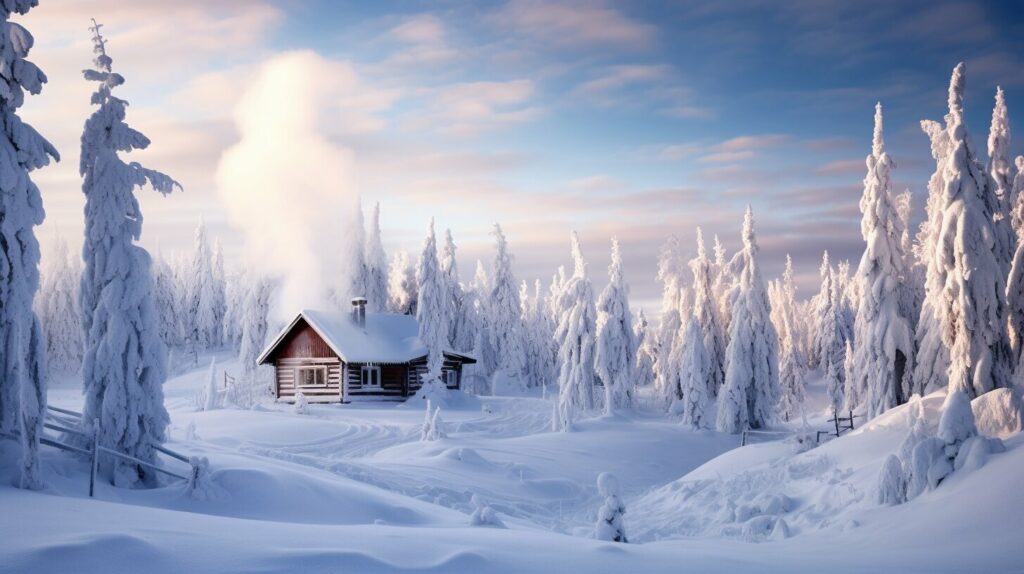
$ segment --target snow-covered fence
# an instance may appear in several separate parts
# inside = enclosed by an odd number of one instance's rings
[[[792,431],[767,431],[746,429],[741,432],[741,446],[745,446],[751,443],[757,436],[770,436],[774,437],[785,438],[794,434]]]
[[[40,440],[41,444],[90,457],[91,462],[89,496],[94,497],[96,478],[98,471],[100,454],[105,454],[127,460],[133,463],[185,481],[191,485],[196,483],[198,479],[199,469],[193,460],[186,456],[158,445],[153,448],[159,452],[190,465],[190,470],[187,476],[166,469],[160,466],[103,446],[99,444],[99,421],[95,419],[92,434],[83,432],[79,427],[82,415],[76,412],[47,405],[47,420],[43,423],[45,428],[63,433],[80,437],[90,442],[91,448],[87,449],[76,446],[52,437],[42,436]]]

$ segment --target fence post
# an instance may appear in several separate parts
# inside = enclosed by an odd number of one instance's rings
[[[840,436],[840,431],[839,427],[838,414],[837,410],[834,410],[834,421],[836,433],[835,434],[837,438]]]
[[[849,420],[850,426],[850,431],[854,430],[854,415],[851,407],[850,414],[850,422]]]
[[[93,427],[92,463],[91,467],[89,493],[89,497],[94,497],[95,485],[98,468],[99,448],[99,419],[95,417]]]

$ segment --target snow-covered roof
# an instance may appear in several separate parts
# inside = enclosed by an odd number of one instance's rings
[[[265,349],[258,359],[258,364],[264,363],[300,320],[304,320],[345,363],[404,363],[427,356],[428,349],[419,338],[419,326],[415,316],[385,313],[366,313],[364,326],[359,326],[348,312],[304,309],[283,329]],[[446,350],[444,354],[476,362],[464,354]]]

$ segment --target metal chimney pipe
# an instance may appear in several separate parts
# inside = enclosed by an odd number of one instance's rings
[[[360,327],[365,327],[366,313],[366,306],[367,300],[363,297],[354,297],[351,301],[353,308],[352,313],[354,322]]]

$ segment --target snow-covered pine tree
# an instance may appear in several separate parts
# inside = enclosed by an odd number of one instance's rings
[[[912,193],[908,188],[895,197],[895,207],[901,230],[900,244],[903,257],[903,267],[901,279],[902,287],[900,291],[900,308],[905,310],[911,326],[911,336],[914,337],[914,330],[919,321],[924,293],[925,269],[917,260],[913,238],[910,232],[910,221],[912,210]],[[910,397],[910,387],[904,390],[904,397]],[[907,382],[912,384],[912,377],[906,377]]]
[[[224,343],[234,351],[238,351],[241,339],[241,321],[245,308],[245,303],[250,285],[248,274],[242,268],[225,277],[225,297],[226,301],[223,325]]]
[[[827,249],[823,254],[819,272],[821,279],[821,285],[818,293],[811,299],[811,306],[813,313],[811,320],[810,346],[809,361],[812,367],[825,368],[827,361],[827,351],[836,328],[836,316],[835,303],[833,299],[833,286],[834,274]]]
[[[604,385],[606,414],[610,414],[618,409],[630,407],[635,396],[634,379],[635,360],[637,347],[632,328],[632,318],[629,306],[629,287],[623,275],[621,251],[617,238],[612,238],[611,263],[609,267],[609,282],[597,301],[598,321],[595,356],[595,371]]]
[[[856,371],[856,357],[851,340],[847,340],[843,366],[843,372],[845,376],[846,383],[843,394],[843,405],[842,410],[851,412],[866,401],[866,397],[861,395],[866,389],[857,384]]]
[[[729,263],[724,245],[720,242],[719,237],[715,234],[713,244],[714,258],[714,267],[713,296],[718,306],[719,316],[723,334],[723,342],[727,345],[728,339],[731,305],[728,296],[735,281],[735,277]]]
[[[997,205],[993,220],[996,236],[997,258],[1002,266],[1004,277],[1009,271],[1017,241],[1017,235],[1012,224],[1011,214],[1013,206],[1013,196],[1014,165],[1010,160],[1010,127],[1004,92],[1001,87],[997,87],[988,140],[989,161],[986,170],[991,180]]]
[[[676,341],[681,329],[680,303],[682,280],[682,258],[677,237],[672,234],[662,246],[659,255],[657,279],[662,283],[662,312],[657,337],[657,354],[654,366],[657,394],[661,399],[664,407],[668,408],[679,396],[678,363],[673,363],[673,350],[679,350]]]
[[[550,305],[541,296],[541,280],[535,280],[534,293],[533,339],[532,343],[535,347],[533,355],[536,362],[535,371],[538,378],[538,383],[542,385],[545,393],[548,385],[558,379],[558,366],[557,361],[558,347],[554,341],[555,324],[549,312]]]
[[[475,326],[480,344],[475,345],[479,354],[474,356],[478,361],[478,369],[489,378],[498,367],[499,360],[491,343],[490,331],[492,322],[491,317],[489,296],[491,289],[490,281],[482,261],[477,260],[475,272],[470,291],[473,295],[473,306],[475,317]]]
[[[112,59],[107,55],[99,24],[92,25],[95,68],[84,72],[85,79],[100,84],[90,101],[99,108],[87,119],[81,141],[80,172],[84,178],[83,191],[86,197],[84,255],[85,263],[80,296],[86,352],[83,367],[83,422],[87,432],[94,429],[93,421],[98,419],[99,444],[148,462],[155,460],[155,448],[165,441],[169,418],[163,403],[163,387],[166,377],[166,348],[160,339],[148,253],[135,243],[141,235],[143,219],[134,189],[148,184],[161,194],[169,194],[179,184],[163,173],[122,161],[117,152],[147,148],[150,140],[124,122],[128,103],[112,95],[111,90],[124,82],[124,78],[111,70]],[[113,475],[116,484],[131,485],[141,480],[151,483],[155,475],[132,463],[106,460],[114,464]]]
[[[154,294],[159,320],[159,329],[161,339],[168,348],[180,343],[182,338],[182,328],[181,319],[178,313],[180,296],[178,289],[178,283],[170,263],[158,252],[154,262]]]
[[[592,286],[586,272],[586,264],[581,251],[578,236],[574,231],[571,237],[574,272],[564,285],[561,296],[570,305],[560,318],[554,339],[561,342],[560,353],[559,392],[556,428],[564,432],[571,430],[579,412],[591,410],[594,405],[594,359],[596,340],[596,323],[597,315]]]
[[[778,338],[770,319],[770,306],[758,263],[758,248],[755,236],[752,209],[748,206],[745,215],[743,229],[743,250],[738,254],[741,265],[738,281],[738,293],[733,306],[729,341],[726,353],[726,368],[724,385],[719,393],[716,427],[721,432],[737,433],[746,428],[762,428],[775,419],[779,395]]]
[[[30,172],[48,165],[51,159],[60,160],[57,150],[29,125],[22,122],[16,111],[24,102],[26,93],[37,95],[46,81],[46,75],[26,58],[34,40],[30,33],[19,24],[9,20],[11,14],[25,14],[38,3],[34,0],[9,0],[0,5],[0,64],[6,72],[1,75],[0,114],[4,126],[0,149],[5,160],[0,167],[0,211],[3,221],[0,231],[0,260],[3,270],[0,274],[0,348],[5,349],[0,355],[0,432],[19,431],[23,451],[20,485],[25,488],[42,488],[38,454],[39,441],[46,407],[45,360],[42,329],[31,304],[39,285],[39,245],[32,229],[43,222],[44,216],[40,192],[29,176]]]
[[[369,269],[366,257],[367,250],[365,226],[361,197],[357,196],[352,221],[348,247],[344,262],[346,284],[344,293],[338,293],[342,298],[335,302],[343,310],[349,308],[351,299],[355,297],[366,297],[369,281]]]
[[[56,237],[51,248],[43,258],[43,266],[40,288],[36,298],[37,313],[43,330],[48,368],[49,372],[68,373],[75,373],[80,369],[83,356],[82,335],[78,302],[78,284],[81,274],[81,258],[77,255],[70,257],[66,241],[61,237]]]
[[[201,349],[216,347],[220,324],[216,312],[217,298],[213,265],[213,256],[207,234],[205,222],[201,220],[195,231],[193,253],[191,261],[190,290],[188,296],[188,313],[186,317],[186,330],[189,334],[189,342]]]
[[[366,242],[366,248],[365,259],[367,268],[366,289],[366,296],[368,309],[373,312],[382,312],[388,308],[388,262],[382,241],[380,223],[380,203],[375,203],[370,223],[369,235]]]
[[[922,223],[916,236],[915,254],[924,270],[924,296],[915,333],[916,346],[915,365],[913,376],[913,392],[922,395],[946,386],[950,358],[948,348],[943,344],[941,332],[946,306],[941,299],[947,273],[947,265],[936,256],[938,232],[942,224],[944,209],[944,194],[943,171],[946,157],[952,148],[947,131],[937,122],[924,119],[921,123],[922,130],[930,139],[932,156],[936,163],[936,169],[928,181],[928,199],[926,203],[926,219]]]
[[[488,302],[490,343],[498,359],[497,368],[505,371],[504,375],[512,379],[520,379],[526,371],[526,358],[522,335],[521,314],[521,306],[518,295],[517,283],[512,270],[513,257],[509,250],[506,238],[499,224],[495,224],[493,232],[496,242],[496,248],[490,294]]]
[[[682,339],[682,354],[679,365],[680,370],[681,398],[673,410],[681,415],[681,423],[694,429],[709,428],[712,422],[708,412],[708,405],[711,399],[708,382],[710,372],[714,367],[706,350],[703,331],[696,316],[692,315],[684,320],[685,329]]]
[[[1011,194],[1013,209],[1011,218],[1011,222],[1019,238],[1024,234],[1024,156],[1017,156],[1014,162],[1015,170]]]
[[[779,315],[776,328],[780,339],[780,413],[785,421],[792,420],[798,413],[805,396],[806,376],[806,356],[804,350],[804,338],[798,318],[795,281],[791,257],[787,254],[785,267],[782,279],[777,285],[777,299],[779,308],[776,312],[776,303],[772,302],[772,313]]]
[[[416,316],[419,327],[419,337],[428,350],[427,371],[423,376],[424,382],[440,379],[444,360],[443,353],[448,344],[450,320],[447,315],[448,307],[445,300],[444,281],[439,268],[433,218],[431,218],[416,273],[418,301],[416,306],[417,312]]]
[[[642,307],[638,313],[633,325],[634,335],[637,345],[637,354],[635,362],[635,368],[634,387],[639,388],[654,384],[654,364],[657,353],[656,342]]]
[[[849,407],[856,408],[860,401],[867,400],[867,417],[872,418],[905,401],[904,388],[910,387],[903,378],[910,375],[914,346],[910,311],[900,304],[906,301],[901,280],[905,276],[902,222],[897,213],[892,190],[890,172],[894,164],[884,148],[882,105],[878,103],[875,109],[872,151],[866,158],[867,171],[860,207],[862,214],[861,230],[866,246],[857,271],[857,280],[861,286],[860,304],[856,314],[854,371],[855,379],[849,386],[857,401],[851,396],[846,402]]]
[[[394,253],[389,270],[389,306],[392,313],[411,315],[415,315],[417,299],[415,269],[407,252],[403,250]]]
[[[448,344],[452,349],[468,351],[473,343],[473,331],[462,333],[461,329],[471,325],[470,320],[464,316],[470,311],[465,308],[465,294],[461,284],[456,258],[456,247],[449,228],[445,233],[445,240],[439,256],[439,261],[443,292],[443,301],[446,307],[445,313],[449,320],[449,329],[447,335]]]
[[[212,338],[216,347],[220,347],[225,344],[224,333],[224,318],[227,306],[226,295],[226,278],[222,246],[219,240],[215,240],[213,246],[211,268],[214,317],[214,321],[211,327]]]
[[[717,302],[714,298],[713,288],[712,265],[707,256],[702,230],[697,227],[697,257],[690,262],[690,267],[693,273],[693,315],[696,319],[702,332],[703,346],[707,356],[705,379],[709,396],[715,397],[724,379],[725,345]]]
[[[943,344],[950,350],[950,363],[948,375],[950,392],[962,391],[972,398],[993,389],[1010,385],[1013,367],[1006,327],[1004,296],[1005,280],[998,255],[999,241],[994,219],[998,204],[991,179],[974,155],[963,114],[963,100],[965,85],[965,69],[962,63],[954,69],[949,88],[949,111],[946,129],[952,150],[945,158],[942,172],[944,197],[942,225],[938,229],[935,258],[945,264],[948,270],[940,301],[945,303],[941,332]]]
[[[243,312],[240,318],[241,328],[241,338],[239,355],[244,381],[252,385],[258,368],[257,361],[266,343],[267,336],[272,285],[268,279],[257,275],[252,278],[246,299]]]

